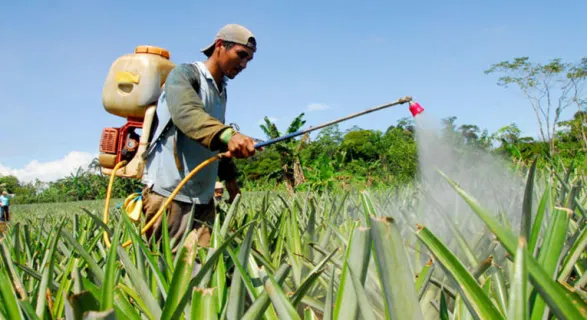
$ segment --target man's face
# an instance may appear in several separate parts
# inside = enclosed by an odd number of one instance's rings
[[[219,65],[224,75],[230,79],[234,79],[240,72],[246,68],[248,63],[253,59],[254,54],[253,50],[245,46],[238,44],[233,44],[228,50],[223,44],[218,56]]]

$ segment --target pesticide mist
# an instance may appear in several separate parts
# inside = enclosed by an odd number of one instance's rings
[[[520,219],[525,183],[523,178],[513,172],[505,161],[478,148],[464,143],[463,135],[453,130],[442,130],[439,122],[422,113],[416,117],[416,140],[418,145],[419,167],[419,207],[415,218],[416,222],[426,226],[453,249],[457,255],[462,256],[462,243],[458,244],[457,235],[465,240],[477,257],[482,259],[496,248],[497,242],[477,242],[483,238],[490,239],[483,223],[464,200],[456,192],[439,172],[440,171],[453,180],[484,207],[497,215],[503,224],[510,224],[514,230],[519,230]],[[498,262],[504,257],[494,257]]]
[[[497,242],[474,245],[476,241],[482,237],[486,231],[483,224],[470,207],[439,173],[441,171],[477,200],[484,207],[497,215],[504,224],[510,224],[514,230],[519,230],[520,219],[525,183],[523,177],[515,174],[504,161],[478,148],[464,143],[463,135],[453,130],[441,130],[440,125],[424,113],[416,117],[416,136],[419,157],[420,205],[417,219],[419,223],[427,226],[446,243],[454,243],[459,240],[454,239],[455,233],[460,233],[471,249],[480,258],[484,258],[484,252],[491,253]],[[493,257],[498,260],[504,257]],[[456,249],[460,246],[450,246]]]
[[[392,264],[386,267],[390,269],[407,262],[415,279],[427,275],[434,284],[427,289],[420,290],[418,299],[423,313],[423,319],[438,319],[438,294],[441,287],[456,288],[460,285],[441,268],[436,265],[430,273],[426,273],[424,266],[434,259],[433,254],[417,235],[418,225],[426,227],[471,271],[476,269],[485,270],[490,266],[500,269],[511,269],[511,263],[506,262],[506,252],[479,217],[440,173],[441,172],[459,186],[470,196],[477,200],[481,206],[493,213],[502,224],[511,228],[515,234],[519,233],[525,186],[525,178],[503,159],[471,144],[467,144],[462,134],[450,126],[443,126],[443,122],[430,118],[425,112],[416,116],[414,125],[418,156],[418,177],[413,183],[391,189],[368,192],[378,214],[391,217],[398,227],[407,257],[396,257]],[[375,259],[371,259],[365,288],[370,292],[379,292],[379,285],[376,280],[379,273],[376,267]],[[364,213],[364,206],[356,205],[360,200],[351,200],[355,205],[348,207],[348,216],[355,218]],[[371,301],[377,304],[378,297],[374,294]],[[383,305],[374,308],[383,310]]]

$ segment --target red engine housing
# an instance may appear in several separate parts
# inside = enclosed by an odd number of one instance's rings
[[[109,167],[111,168],[118,163],[126,158],[131,159],[138,148],[139,140],[139,136],[134,131],[143,127],[143,119],[138,119],[128,118],[126,123],[121,128],[104,128],[102,132],[99,149],[101,153],[105,154],[116,155],[115,161],[109,165],[105,163],[102,164],[103,167]]]

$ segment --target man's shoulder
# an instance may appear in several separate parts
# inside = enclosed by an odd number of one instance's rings
[[[175,66],[171,71],[167,77],[166,84],[177,84],[189,82],[193,86],[199,83],[200,80],[198,68],[195,63],[180,63]]]
[[[198,68],[196,64],[197,63],[181,63],[176,65],[174,69],[171,71],[170,76],[172,76],[172,74],[178,75],[182,75],[186,76],[193,77],[198,75]]]

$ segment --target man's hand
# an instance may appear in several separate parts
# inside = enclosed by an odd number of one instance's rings
[[[245,158],[253,156],[255,153],[255,142],[252,138],[237,132],[237,133],[233,135],[229,141],[228,146],[228,151],[226,154],[227,157]]]
[[[226,184],[226,188],[229,194],[229,198],[227,202],[231,204],[234,200],[237,194],[240,194],[240,190],[236,181],[237,180],[229,180],[231,181],[226,181],[225,186]]]

